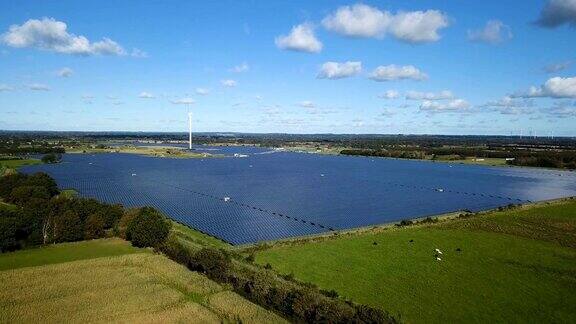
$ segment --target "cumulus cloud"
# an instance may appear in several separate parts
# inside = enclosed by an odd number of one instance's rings
[[[323,64],[317,77],[317,78],[322,79],[339,79],[349,77],[356,75],[361,72],[362,68],[362,63],[360,62],[347,61],[342,63],[334,62],[327,62]]]
[[[352,6],[344,6],[340,7],[333,13],[329,15],[322,20],[322,24],[326,29],[348,37],[378,38],[382,38],[388,34],[402,41],[413,43],[418,43],[433,42],[440,39],[439,31],[449,25],[447,16],[441,12],[436,10],[418,11],[405,12],[401,11],[395,14],[383,10],[363,4],[356,4]]]
[[[57,75],[64,78],[67,78],[73,75],[74,71],[71,68],[65,67],[57,71]]]
[[[148,92],[142,92],[139,94],[139,98],[148,99],[152,99],[156,98],[156,96]]]
[[[433,101],[427,100],[422,102],[420,106],[420,111],[431,113],[450,112],[465,112],[470,108],[470,104],[466,100],[460,99],[455,99],[446,103],[442,103],[437,101]]]
[[[387,65],[389,66],[378,66],[369,76],[369,78],[375,81],[388,81],[409,79],[419,81],[425,80],[429,77],[417,68],[411,65],[405,66]]]
[[[237,86],[237,82],[236,81],[231,79],[226,79],[228,80],[222,80],[221,83],[223,86],[228,87],[235,87]]]
[[[208,95],[210,92],[210,90],[205,88],[196,88],[195,91],[196,94],[201,95]]]
[[[300,107],[309,108],[314,108],[317,106],[311,101],[303,101],[298,104]]]
[[[400,93],[396,90],[387,90],[387,91],[380,95],[378,95],[379,98],[386,99],[395,99],[399,97],[400,95]]]
[[[48,86],[43,84],[36,83],[32,83],[34,84],[28,84],[27,86],[30,90],[39,91],[49,91],[52,89]]]
[[[249,65],[245,62],[241,64],[233,67],[234,68],[230,69],[231,72],[238,73],[246,72],[250,69]]]
[[[564,62],[563,62],[551,64],[548,65],[543,67],[543,71],[547,73],[555,73],[563,71],[567,69],[571,66],[572,62],[573,61],[566,61]]]
[[[317,39],[314,33],[314,29],[312,25],[308,23],[304,23],[293,27],[289,35],[282,35],[276,38],[275,41],[276,46],[281,49],[305,52],[313,53],[317,53],[321,51],[323,46],[321,42]]]
[[[522,97],[527,98],[540,97],[563,98],[576,98],[576,77],[570,77],[566,78],[558,77],[554,77],[545,82],[544,84],[538,87],[531,87],[527,92],[517,93],[512,96],[515,97]]]
[[[554,28],[566,24],[573,25],[571,26],[576,27],[576,0],[549,0],[541,11],[539,19],[535,22],[540,26],[548,28]]]
[[[104,38],[100,41],[95,42],[91,42],[84,36],[79,36],[72,34],[67,31],[67,24],[52,18],[44,18],[40,20],[36,19],[31,19],[20,25],[13,25],[9,27],[9,31],[3,34],[1,37],[2,42],[10,47],[21,48],[33,48],[65,54],[70,54],[86,56],[93,55],[126,55],[125,50],[116,42],[108,38]]]
[[[491,44],[498,44],[510,40],[513,36],[510,27],[498,20],[491,20],[486,23],[484,28],[476,30],[468,30],[468,39],[472,41],[479,42],[483,42]]]
[[[9,85],[1,84],[0,85],[0,92],[6,91],[10,91],[14,90],[13,87],[7,86]]]
[[[454,97],[453,93],[448,90],[444,90],[437,93],[429,92],[408,91],[406,94],[406,99],[409,100],[440,100],[453,99]]]
[[[195,103],[195,100],[191,98],[182,98],[180,99],[172,100],[171,102],[172,104],[185,105],[190,105]]]

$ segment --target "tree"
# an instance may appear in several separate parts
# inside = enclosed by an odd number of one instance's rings
[[[50,153],[45,155],[41,158],[41,161],[44,163],[51,164],[60,162],[61,158],[60,154]]]
[[[69,242],[82,240],[84,235],[84,230],[82,222],[78,214],[71,210],[67,210],[61,216],[54,218],[54,229],[53,227],[55,241],[60,242]]]
[[[220,250],[212,248],[203,248],[194,255],[191,266],[192,270],[198,270],[207,274],[211,278],[216,279],[221,282],[225,280],[229,273],[231,265],[230,256],[224,252]]]
[[[50,199],[50,195],[46,188],[41,186],[18,186],[12,190],[7,200],[19,206],[24,206],[31,202],[35,200],[41,200],[46,202]]]
[[[104,219],[105,217],[102,212],[100,212],[90,215],[86,221],[85,228],[85,239],[93,239],[100,238],[105,236],[105,221]]]
[[[40,172],[26,177],[25,178],[20,185],[23,186],[39,186],[43,187],[47,190],[51,197],[57,195],[59,192],[57,185],[54,179],[49,176],[49,175],[45,173]]]
[[[159,211],[151,207],[142,207],[137,214],[128,225],[126,233],[127,239],[132,242],[133,245],[137,247],[157,247],[166,241],[170,230],[170,225]]]

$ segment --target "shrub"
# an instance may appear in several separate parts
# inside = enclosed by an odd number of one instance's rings
[[[53,153],[49,153],[45,155],[41,158],[41,162],[49,164],[56,163],[60,162],[61,158],[61,155]]]
[[[169,235],[170,225],[159,211],[151,207],[142,207],[137,214],[129,223],[126,230],[126,237],[135,247],[157,247],[164,243]]]
[[[90,215],[86,221],[85,226],[85,239],[93,239],[100,238],[105,236],[105,225],[104,216],[102,212],[97,212],[97,213]]]
[[[119,221],[118,226],[118,235],[122,238],[127,239],[126,233],[128,226],[132,221],[138,214],[139,213],[139,209],[135,208],[130,208],[132,209],[125,210]]]
[[[192,270],[197,270],[206,273],[208,277],[221,282],[226,281],[230,272],[231,264],[230,256],[221,250],[212,248],[203,248],[194,255],[190,266]]]
[[[44,187],[40,186],[18,186],[12,190],[7,200],[10,202],[20,206],[25,206],[30,202],[36,200],[48,201],[50,199],[50,195],[48,191]]]
[[[54,238],[56,242],[69,242],[82,240],[84,236],[84,231],[83,224],[78,214],[72,210],[68,210],[54,220],[54,228],[55,236]]]

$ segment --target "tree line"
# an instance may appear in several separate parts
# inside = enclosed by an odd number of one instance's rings
[[[141,247],[154,246],[160,245],[168,235],[170,224],[161,213],[150,207],[135,209],[125,209],[120,205],[105,204],[94,199],[71,197],[67,195],[62,195],[53,179],[45,173],[38,173],[31,175],[17,173],[0,177],[0,197],[5,204],[0,205],[0,252],[14,251],[19,249],[52,243],[69,242],[120,235],[132,241],[133,245]]]

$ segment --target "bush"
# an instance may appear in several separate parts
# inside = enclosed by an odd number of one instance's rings
[[[139,209],[135,208],[130,208],[132,209],[125,210],[118,223],[118,235],[122,238],[127,239],[126,233],[127,231],[128,226],[132,221],[138,214],[139,213]]]
[[[224,283],[227,280],[231,266],[231,257],[226,253],[224,251],[212,248],[202,248],[201,250],[194,254],[190,267],[193,270],[204,272],[208,277]]]
[[[163,215],[155,209],[151,207],[142,207],[138,212],[134,218],[129,223],[126,230],[126,237],[135,247],[158,247],[165,242],[169,234],[170,228],[170,223],[168,223]]]
[[[60,162],[61,158],[61,155],[54,153],[50,153],[45,155],[41,158],[41,162],[49,164],[56,163]]]
[[[67,210],[62,215],[55,219],[54,224],[54,229],[55,235],[54,240],[57,242],[70,242],[82,240],[84,237],[84,231],[83,224],[78,214],[72,210]]]
[[[105,236],[105,229],[104,231],[105,225],[104,216],[102,212],[100,212],[90,215],[86,221],[85,228],[85,239],[92,239],[101,238]]]
[[[9,196],[7,200],[10,202],[19,206],[24,206],[33,201],[36,200],[48,201],[50,199],[50,195],[48,191],[44,187],[40,186],[20,186],[13,189]]]

